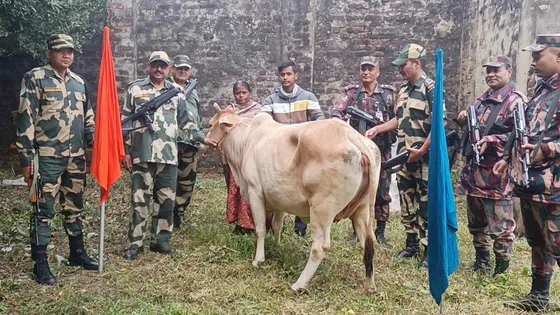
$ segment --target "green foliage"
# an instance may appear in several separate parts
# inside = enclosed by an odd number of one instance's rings
[[[64,33],[73,37],[77,50],[80,51],[85,40],[90,38],[103,27],[106,8],[104,0],[0,0],[0,56],[25,55],[30,55],[39,60],[45,60],[46,40],[51,34]]]

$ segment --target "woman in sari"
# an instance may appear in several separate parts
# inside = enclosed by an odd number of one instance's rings
[[[245,234],[255,230],[255,226],[251,210],[248,202],[241,196],[239,187],[238,187],[227,163],[223,156],[222,161],[227,188],[227,201],[226,218],[228,223],[236,225],[234,231],[235,234]],[[249,122],[260,112],[261,106],[258,102],[252,100],[251,89],[248,83],[244,81],[237,81],[233,87],[233,93],[236,100],[228,106],[235,110],[238,115],[244,120]],[[272,220],[272,213],[267,213],[267,228]]]

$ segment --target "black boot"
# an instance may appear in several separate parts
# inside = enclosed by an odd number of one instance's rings
[[[428,246],[425,246],[422,259],[419,266],[419,269],[428,269]]]
[[[504,306],[515,309],[530,312],[544,312],[552,309],[551,305],[555,307],[554,303],[550,303],[549,294],[550,283],[552,275],[552,272],[546,275],[539,275],[533,272],[533,277],[531,289],[530,293],[519,301],[508,301],[504,303]]]
[[[406,248],[401,251],[398,255],[397,257],[400,258],[413,258],[418,257],[419,253],[419,240],[416,234],[407,234],[406,244]]]
[[[475,261],[473,265],[465,270],[466,271],[472,271],[477,272],[479,271],[488,272],[491,270],[490,259],[490,252],[487,248],[475,247],[476,252]]]
[[[141,245],[140,247],[136,246],[131,246],[130,248],[126,250],[124,255],[123,256],[124,259],[128,261],[130,261],[135,260],[138,256],[139,254],[143,252],[143,248]]]
[[[47,245],[39,246],[32,244],[32,257],[35,261],[33,269],[33,273],[35,281],[40,284],[51,285],[55,285],[57,281],[55,277],[50,270],[48,262],[46,249]]]
[[[504,273],[509,269],[510,263],[510,258],[508,257],[496,257],[496,261],[494,273],[493,275],[494,277],[500,274]]]
[[[149,249],[151,251],[167,255],[171,255],[175,253],[175,249],[170,246],[172,245],[168,244],[164,244],[150,243]]]
[[[378,243],[381,246],[387,249],[391,249],[392,247],[393,246],[389,245],[385,237],[386,221],[383,221],[377,220],[377,226],[375,231],[375,235]]]
[[[99,265],[97,261],[93,260],[87,253],[84,248],[83,240],[83,236],[69,236],[70,254],[68,258],[68,266],[80,266],[87,270],[98,270]]]

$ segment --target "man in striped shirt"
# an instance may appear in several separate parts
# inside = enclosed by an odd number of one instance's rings
[[[296,84],[299,74],[299,66],[289,59],[280,63],[278,69],[281,86],[276,89],[273,94],[267,97],[262,104],[261,111],[271,114],[274,120],[283,124],[296,124],[310,121],[321,120],[325,118],[315,95]],[[298,217],[296,217],[295,224],[295,233],[303,237],[306,235],[307,225]]]

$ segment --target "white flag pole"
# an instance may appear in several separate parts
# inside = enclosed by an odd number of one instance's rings
[[[99,260],[98,271],[101,275],[103,273],[104,251],[105,226],[105,201],[101,206],[100,226],[99,241]]]

